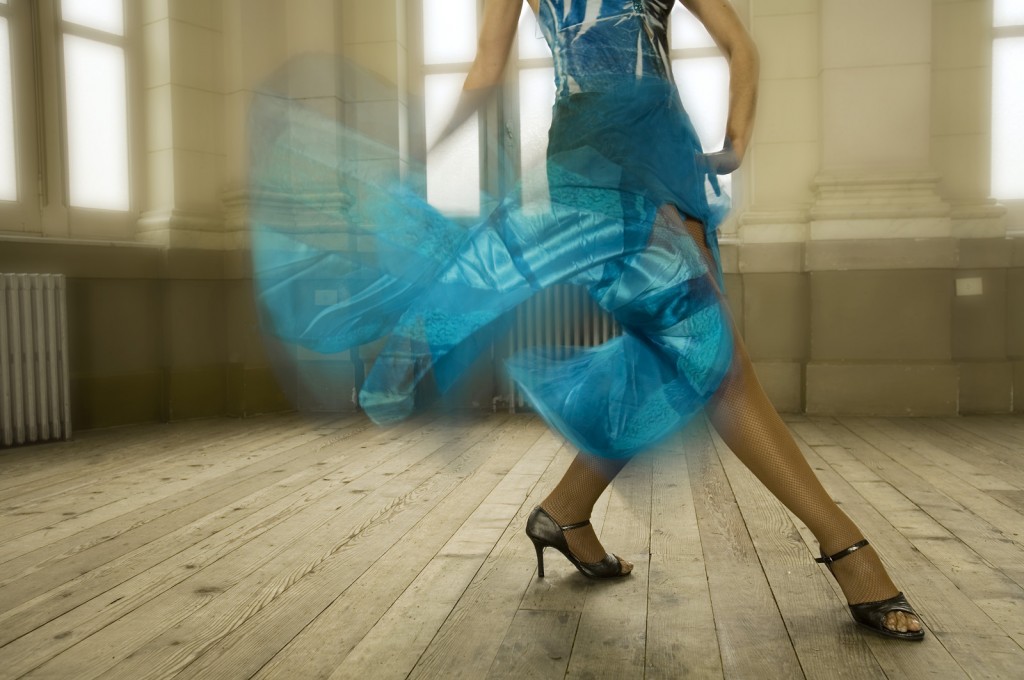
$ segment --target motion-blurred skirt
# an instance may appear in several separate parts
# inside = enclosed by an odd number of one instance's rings
[[[442,391],[454,385],[505,326],[510,311],[541,290],[558,283],[579,286],[622,327],[622,334],[597,347],[521,351],[506,361],[507,371],[535,410],[580,450],[616,459],[635,455],[683,427],[716,391],[733,357],[730,325],[722,297],[716,231],[728,205],[709,191],[699,143],[673,86],[663,81],[624,81],[619,89],[560,98],[555,105],[546,168],[550,199],[524,204],[522,190],[511,191],[484,220],[468,228],[436,211],[421,195],[426,179],[422,168],[396,172],[396,150],[317,110],[304,99],[290,98],[284,84],[319,68],[316,60],[291,63],[275,91],[273,84],[254,100],[251,119],[251,211],[254,276],[261,319],[267,334],[316,352],[333,353],[383,339],[383,346],[359,390],[359,404],[376,423],[391,423],[412,413],[416,387],[430,370]],[[658,216],[666,203],[704,224],[715,267],[709,270],[691,236]],[[345,66],[349,83],[369,76]]]

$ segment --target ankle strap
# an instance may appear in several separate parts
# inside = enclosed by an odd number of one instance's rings
[[[559,529],[563,531],[567,531],[588,526],[591,524],[589,519],[580,522],[567,525],[560,525]]]
[[[830,565],[834,562],[858,550],[859,549],[869,545],[868,540],[864,539],[854,544],[849,547],[830,556],[822,556],[818,558],[815,558],[815,562],[822,563]]]

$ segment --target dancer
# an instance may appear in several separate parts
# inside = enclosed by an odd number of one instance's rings
[[[876,553],[858,529],[826,493],[759,384],[742,341],[734,329],[732,361],[728,372],[706,408],[708,417],[731,450],[745,463],[765,486],[811,529],[821,545],[822,555],[817,561],[826,563],[839,582],[857,622],[883,634],[913,641],[924,638],[919,618],[890,579]],[[595,502],[626,462],[604,459],[581,451],[551,493],[531,515],[526,530],[537,548],[539,573],[543,576],[543,547],[557,547],[583,573],[597,578],[628,575],[633,565],[604,551],[588,520]],[[713,173],[726,174],[739,167],[750,139],[754,118],[758,61],[754,44],[729,4],[721,0],[681,0],[704,25],[730,60],[731,93],[726,145],[722,152],[706,157]],[[583,22],[571,25],[579,16],[568,11],[567,3],[552,0],[531,0],[555,54],[556,66],[572,62],[572,40],[603,22],[614,23],[627,41],[639,36],[645,52],[662,62],[666,78],[670,72],[664,31],[670,6],[668,2],[615,2],[591,0],[583,4]],[[469,91],[495,85],[502,71],[520,7],[518,2],[488,3],[480,44],[480,53],[465,86]],[[696,242],[711,272],[721,268],[706,240],[707,230],[694,219],[683,220],[673,206],[666,206],[658,215],[678,230],[683,230]],[[617,12],[632,10],[637,18],[632,23]],[[590,72],[595,68],[581,59],[575,65]],[[567,108],[555,104],[555,117]],[[639,147],[657,140],[636,140]],[[703,175],[689,178],[703,183]],[[560,129],[557,118],[552,129]]]
[[[705,154],[680,100],[671,73],[666,28],[673,0],[528,0],[553,53],[557,92],[546,162],[550,201],[528,207],[514,192],[483,222],[468,231],[440,214],[414,192],[365,170],[358,158],[381,158],[373,141],[284,97],[262,97],[254,116],[253,254],[259,302],[269,332],[319,352],[334,352],[386,338],[359,393],[360,405],[376,423],[396,422],[412,413],[416,386],[430,369],[442,391],[464,374],[508,312],[543,288],[562,282],[581,287],[624,329],[622,335],[596,348],[520,353],[508,361],[509,373],[536,411],[581,451],[555,488],[532,513],[525,528],[536,549],[540,577],[545,547],[558,548],[584,575],[615,578],[629,574],[633,565],[605,551],[588,521],[595,501],[633,455],[663,440],[704,410],[729,447],[817,537],[826,563],[843,589],[856,622],[884,635],[911,640],[923,639],[922,624],[855,525],[827,495],[759,385],[725,302],[716,231],[727,209],[717,190],[717,175],[735,171],[748,149],[755,111],[758,65],[754,44],[726,0],[681,0],[709,31],[729,59],[731,82],[726,144],[721,152]],[[472,115],[500,83],[524,0],[485,0],[478,52],[446,135]],[[334,304],[312,304],[326,280],[343,293]],[[340,218],[323,196],[354,196]],[[376,244],[370,253],[346,247],[362,237]],[[316,209],[292,203],[313,195]]]

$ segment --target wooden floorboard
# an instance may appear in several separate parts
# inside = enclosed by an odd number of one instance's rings
[[[566,469],[575,451],[530,414],[423,414],[393,427],[377,428],[361,415],[310,417],[291,415],[122,428],[82,433],[73,441],[0,451],[0,679],[292,678],[638,678],[1017,678],[1024,660],[1024,418],[1009,416],[905,419],[787,416],[787,425],[828,491],[861,527],[928,624],[929,637],[917,645],[888,640],[854,627],[837,584],[812,558],[818,547],[807,528],[766,491],[703,421],[626,467],[594,509],[593,524],[607,547],[636,564],[631,577],[610,582],[586,580],[557,551],[545,551],[546,578],[538,579],[533,547],[522,531],[527,517]]]
[[[722,658],[718,643],[701,537],[693,495],[691,472],[700,456],[709,454],[712,445],[703,422],[695,424],[674,443],[676,451],[661,449],[653,457],[651,548],[648,569],[648,617],[646,645],[646,678],[668,680],[681,677],[723,678]],[[680,451],[686,452],[685,456],[671,455]]]

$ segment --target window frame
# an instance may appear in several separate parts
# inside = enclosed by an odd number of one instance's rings
[[[35,114],[39,94],[33,74],[37,52],[32,31],[17,30],[27,25],[31,27],[33,19],[30,3],[10,0],[7,4],[0,7],[0,14],[8,19],[8,29],[10,36],[12,96],[12,107],[14,134],[15,172],[17,196],[16,201],[0,201],[0,234],[39,234],[38,218],[32,218],[32,209],[38,207],[39,201],[38,149],[41,142],[41,130]]]
[[[124,36],[117,36],[64,21],[60,14],[60,0],[9,0],[8,7],[0,12],[10,17],[12,80],[14,100],[16,172],[18,183],[18,201],[0,203],[0,235],[80,240],[135,241],[140,211],[144,164],[141,145],[142,131],[140,47],[141,23],[139,3],[123,0]],[[129,208],[124,211],[70,206],[69,184],[70,178],[63,41],[65,35],[74,35],[118,46],[124,51],[128,156]]]

